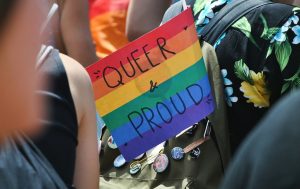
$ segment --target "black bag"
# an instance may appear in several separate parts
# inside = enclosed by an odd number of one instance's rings
[[[227,29],[237,21],[244,16],[250,12],[260,7],[271,4],[275,4],[275,3],[269,0],[234,0],[233,2],[225,6],[203,29],[200,36],[202,40],[214,45],[216,42]],[[281,20],[277,20],[274,22],[278,22],[274,25],[278,25],[283,22],[282,21],[287,19],[290,15],[290,11],[285,11],[285,14],[282,15]],[[287,8],[285,9],[290,10],[291,5],[287,5],[281,4],[282,8]]]
[[[250,12],[260,7],[270,4],[276,4],[269,0],[233,0],[233,2],[225,6],[204,28],[201,32],[201,36],[199,36],[202,40],[212,45],[214,45],[223,33],[233,24],[241,18]],[[166,12],[163,19],[163,23],[167,21],[181,13],[183,9],[182,2],[177,2],[170,7]],[[290,11],[285,11],[285,14],[282,15],[282,20],[276,20],[278,26],[283,20],[284,20],[290,16]],[[287,8],[285,9],[290,10],[292,6],[281,4],[282,8]],[[192,1],[188,1],[190,5],[193,5],[195,1],[191,0]]]

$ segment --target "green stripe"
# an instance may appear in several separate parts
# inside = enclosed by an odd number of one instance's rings
[[[128,115],[135,110],[139,110],[143,107],[147,107],[151,108],[155,106],[156,102],[163,101],[166,99],[171,97],[176,94],[176,93],[186,89],[186,87],[198,81],[202,78],[207,74],[203,58],[195,64],[191,66],[185,70],[161,84],[157,86],[157,87],[153,93],[149,91],[129,102],[123,106],[115,110],[103,117],[104,121],[109,126],[110,130],[113,130],[124,124],[128,122],[128,117],[123,115]]]

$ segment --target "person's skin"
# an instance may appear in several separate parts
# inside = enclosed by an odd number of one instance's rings
[[[34,92],[37,87],[37,76],[35,68],[36,58],[40,48],[40,44],[39,31],[43,20],[45,19],[42,15],[39,0],[24,0],[16,2],[3,26],[1,26],[0,35],[0,88],[0,140],[3,140],[4,137],[9,136],[14,132],[30,132],[35,131],[39,128],[36,123],[37,119],[37,112],[41,112],[37,108],[39,103],[34,93]]]
[[[90,31],[88,9],[89,11],[88,0],[48,0],[50,7],[53,3],[57,3],[59,5],[59,9],[58,14],[56,14],[54,18],[54,22],[55,27],[52,27],[54,36],[54,47],[58,49],[60,52],[65,54],[73,58],[79,62],[85,67],[86,67],[96,62],[98,59],[92,39]]]
[[[46,39],[44,40],[51,43],[54,47],[59,49],[62,54],[60,56],[64,65],[67,75],[72,97],[75,105],[78,122],[78,145],[76,149],[76,155],[74,177],[74,184],[77,189],[99,189],[99,162],[97,137],[96,110],[94,100],[93,91],[90,78],[83,66],[86,66],[97,61],[92,58],[95,52],[93,48],[89,48],[90,35],[85,16],[87,14],[85,11],[87,7],[85,7],[87,1],[77,0],[68,0],[58,1],[48,0],[50,7],[55,1],[59,6],[59,13],[54,16],[44,33]],[[89,63],[85,62],[89,57],[90,59]],[[79,61],[83,61],[82,66]],[[66,53],[68,55],[62,55]]]
[[[99,189],[99,161],[97,141],[96,113],[96,111],[94,100],[93,91],[90,78],[85,69],[77,62],[73,59],[65,55],[61,54],[61,58],[63,63],[66,70],[71,92],[75,105],[79,127],[78,130],[78,143],[76,155],[75,170],[74,180],[74,184],[77,189]]]
[[[131,0],[129,6],[129,7],[126,26],[126,34],[130,42],[131,41],[132,41],[143,35],[148,32],[154,29],[160,25],[162,19],[165,12],[170,5],[171,4],[171,0]]]

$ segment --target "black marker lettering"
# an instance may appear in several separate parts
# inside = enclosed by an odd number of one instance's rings
[[[153,63],[150,58],[149,56],[150,52],[148,50],[147,52],[145,48],[149,45],[147,43],[146,45],[142,47],[144,53],[148,61],[151,65],[153,67],[154,67],[160,64],[161,63],[153,64]]]
[[[146,107],[145,107],[141,109],[144,116],[145,117],[147,122],[148,122],[148,124],[153,132],[155,131],[154,128],[155,126],[159,128],[161,128],[159,125],[152,121],[154,117],[154,113],[153,112],[150,108]],[[146,112],[146,111],[150,113],[150,118],[149,116]]]
[[[166,52],[172,54],[176,54],[176,53],[171,51],[164,48],[166,45],[167,40],[164,38],[161,37],[157,39],[157,44],[161,52],[165,59],[167,59],[167,57],[165,53]]]
[[[180,93],[176,93],[176,94],[180,100],[183,108],[181,109],[184,109],[180,111],[176,104],[178,103],[174,103],[174,101],[172,97],[170,99],[172,104],[177,112],[177,113],[182,114],[184,114],[186,110],[186,106],[183,100],[179,94]]]
[[[123,81],[121,80],[123,80],[122,75],[118,70],[119,69],[117,69],[113,67],[106,67],[103,71],[103,77],[106,84],[109,88],[115,88],[121,85],[124,85]],[[118,77],[115,78],[117,79],[115,84],[109,83],[106,78],[106,74],[107,76],[106,72],[108,69],[112,69],[113,70],[117,73]]]
[[[138,52],[137,48],[136,50],[132,51],[131,53],[131,57],[134,61],[137,66],[142,73],[146,72],[147,70],[148,72],[148,69],[144,70],[141,68],[137,61],[141,58],[134,57],[134,54]]]
[[[162,120],[166,123],[171,123],[173,118],[172,115],[172,114],[168,108],[164,103],[158,102],[156,105],[157,110]],[[159,104],[161,107],[165,107],[164,108],[169,114],[169,119],[167,119],[162,115],[161,110],[159,107]]]
[[[124,66],[122,61],[120,61],[120,64],[123,70],[128,77],[134,77],[136,72],[135,71],[135,70],[129,58],[127,57],[128,62],[130,65],[132,70],[132,74],[131,75],[129,74]]]
[[[188,87],[186,89],[189,94],[189,95],[195,104],[196,105],[198,105],[202,102],[203,98],[203,90],[201,86],[197,84],[192,84],[194,85],[191,85]],[[201,97],[197,100],[198,99],[194,99],[197,97],[193,96],[193,95],[191,91],[192,88],[196,88],[196,89],[200,90]],[[198,94],[198,93],[199,92],[195,93]]]
[[[140,128],[143,122],[143,117],[139,112],[135,111],[133,112],[131,112],[128,116],[129,121],[130,119],[131,124],[137,133],[142,139],[143,137],[141,133],[140,133],[138,129]],[[136,119],[135,115],[134,117],[133,115],[135,114],[139,116],[141,121],[139,122],[141,123],[135,124],[133,120],[133,119]],[[133,116],[133,118],[132,120],[131,116]]]

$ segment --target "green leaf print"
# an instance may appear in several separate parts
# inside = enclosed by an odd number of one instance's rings
[[[279,28],[273,27],[275,28],[269,28],[266,33],[265,36],[262,37],[268,40],[271,40],[274,36],[276,34],[280,31],[280,28]]]
[[[256,42],[251,34],[251,26],[249,22],[246,17],[243,17],[240,19],[232,25],[232,27],[237,29],[244,33],[254,45],[258,48],[259,48]]]
[[[242,80],[245,81],[246,81],[252,85],[254,84],[253,79],[250,72],[249,67],[244,63],[243,59],[240,60],[235,62],[234,67],[234,71],[237,77]]]
[[[262,21],[264,28],[262,35],[261,33],[261,38],[265,39],[266,40],[271,40],[274,36],[276,34],[279,32],[280,28],[275,27],[271,28],[269,28],[266,20],[264,16],[262,15],[260,15],[260,17],[262,20]]]
[[[209,2],[206,0],[196,0],[194,4],[193,10],[194,14],[195,15],[199,13],[204,7],[206,2]],[[212,0],[208,0],[210,1]]]
[[[282,91],[280,92],[284,93],[289,90],[291,90],[296,89],[300,87],[300,67],[297,72],[296,71],[295,75],[288,79],[283,80],[285,81],[285,83],[282,88]]]
[[[240,19],[232,25],[233,28],[237,28],[238,29],[242,32],[249,38],[251,35],[251,26],[246,17],[243,17]]]
[[[266,59],[272,54],[274,47],[274,46],[275,45],[271,44],[268,49],[266,57]]]
[[[298,89],[300,86],[300,78],[298,77],[294,82],[292,87],[294,88],[292,89]]]
[[[284,41],[286,42],[279,43],[275,43],[275,54],[281,70],[282,72],[285,69],[289,61],[290,56],[292,52],[292,48],[290,44],[289,40]]]
[[[288,82],[284,84],[281,91],[281,94],[284,94],[287,90],[288,92],[288,88],[289,89],[291,84]]]
[[[262,21],[264,28],[263,32],[261,36],[262,39],[267,33],[268,29],[268,25],[266,20],[264,16],[261,14],[260,17],[262,20]]]

